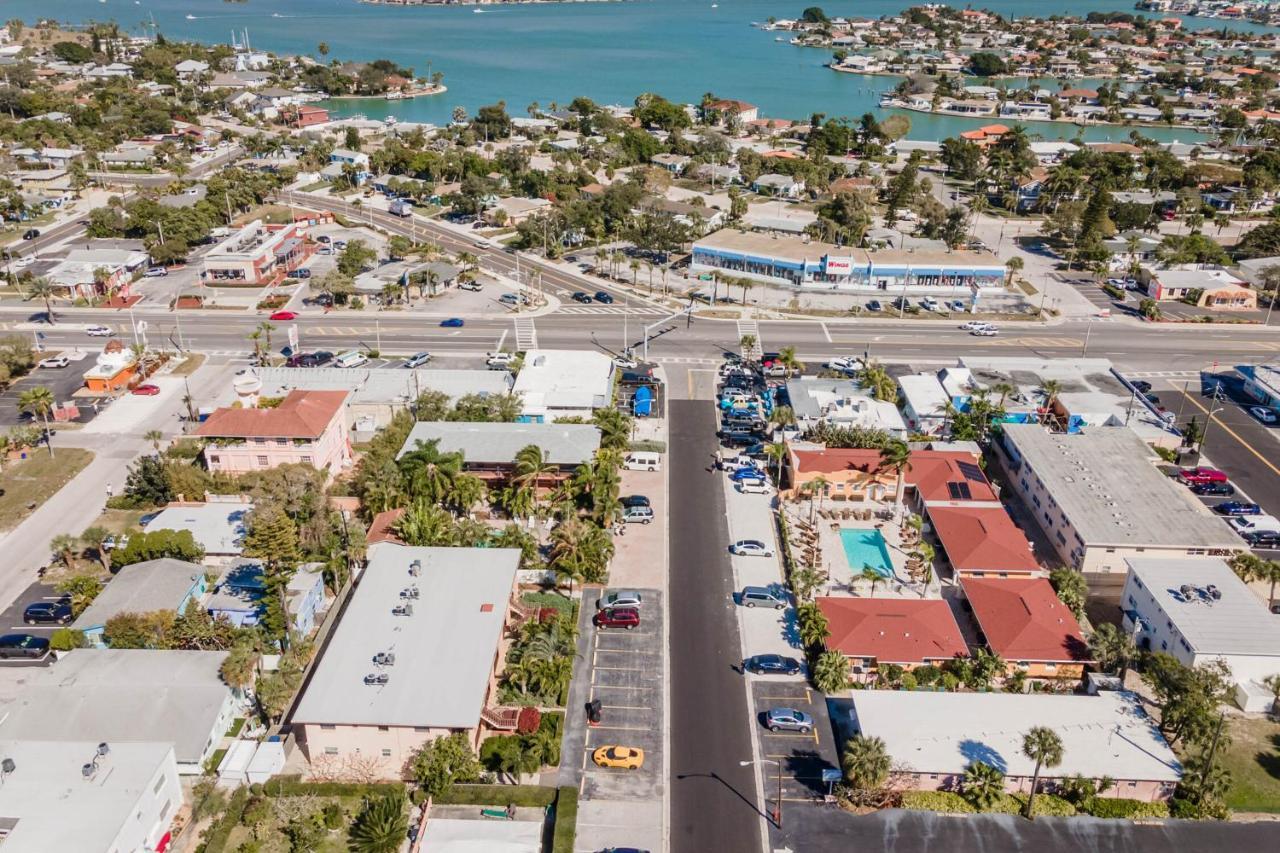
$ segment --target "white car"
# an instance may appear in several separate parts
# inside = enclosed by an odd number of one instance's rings
[[[1124,288],[1126,284],[1126,280],[1119,278],[1108,278],[1106,283],[1113,286]]]
[[[458,285],[459,289],[475,292],[482,292],[482,286],[479,282],[473,281],[467,281]]]
[[[929,311],[936,311],[940,309],[940,303],[930,297],[927,297],[921,301],[921,309]]]
[[[859,359],[850,357],[839,357],[826,362],[825,367],[832,370],[845,371],[856,371],[861,369],[861,362]]]
[[[757,480],[739,482],[736,487],[739,494],[751,494],[768,495],[772,493],[771,487],[765,482]]]
[[[431,353],[423,351],[415,354],[408,358],[403,362],[402,367],[412,369],[427,364],[431,359]]]
[[[986,326],[971,330],[970,334],[974,336],[997,336],[999,332],[998,328],[994,326]]]
[[[44,358],[39,361],[37,366],[40,368],[66,368],[70,363],[70,359],[62,355]]]
[[[620,369],[627,370],[638,368],[638,362],[625,356],[620,355],[613,358],[613,364]]]
[[[100,337],[110,337],[115,335],[115,331],[106,326],[98,325],[86,327],[85,331],[89,336]]]
[[[1251,414],[1264,424],[1275,424],[1280,419],[1275,411],[1269,408],[1261,406],[1254,406],[1249,409],[1250,414]]]
[[[982,321],[971,320],[973,321],[967,321],[959,326],[960,330],[974,331],[989,328],[992,324]]]
[[[509,366],[514,362],[515,358],[514,354],[506,352],[490,352],[487,357],[486,364],[491,369],[505,368]]]
[[[732,545],[730,549],[734,555],[743,556],[755,556],[770,557],[774,556],[774,549],[760,540],[740,540]]]

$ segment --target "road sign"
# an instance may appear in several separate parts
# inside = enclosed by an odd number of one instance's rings
[[[137,322],[137,328],[138,332],[145,332],[148,327],[147,321],[143,320]]]

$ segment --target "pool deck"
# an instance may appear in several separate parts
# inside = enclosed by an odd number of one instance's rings
[[[819,568],[827,574],[830,581],[818,590],[817,595],[866,597],[873,595],[871,582],[861,578],[861,566],[855,571],[848,563],[840,533],[841,528],[864,529],[878,529],[883,534],[895,577],[875,583],[874,597],[942,598],[942,586],[950,584],[940,581],[935,561],[934,577],[923,592],[919,583],[909,582],[906,567],[909,549],[902,548],[902,529],[896,520],[885,520],[875,517],[876,510],[893,509],[893,504],[864,504],[855,508],[828,502],[813,508],[813,528],[817,533],[820,552]],[[792,550],[797,560],[803,561],[804,551],[800,537],[811,516],[810,501],[784,503],[792,536]],[[868,511],[873,515],[868,519],[857,517]]]

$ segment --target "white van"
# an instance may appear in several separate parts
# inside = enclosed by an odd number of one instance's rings
[[[351,350],[340,353],[334,358],[333,365],[342,368],[356,368],[368,363],[369,359],[364,353],[355,350]]]
[[[1233,516],[1227,520],[1239,533],[1251,533],[1261,531],[1271,531],[1280,532],[1280,519],[1270,515],[1257,515],[1253,516]]]
[[[656,471],[661,470],[660,454],[652,452],[632,451],[625,458],[623,467],[628,470],[635,470]]]

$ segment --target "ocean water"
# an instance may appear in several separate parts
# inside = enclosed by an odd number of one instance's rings
[[[132,32],[149,32],[152,19],[167,37],[227,43],[233,31],[248,30],[252,45],[276,52],[317,54],[318,43],[328,43],[330,60],[388,58],[423,75],[430,69],[444,72],[448,93],[409,101],[341,100],[328,103],[335,114],[445,123],[456,105],[469,109],[503,100],[512,114],[524,114],[529,104],[566,103],[583,94],[601,103],[629,103],[642,92],[655,92],[674,100],[697,101],[705,91],[757,104],[766,116],[807,120],[811,113],[856,117],[868,111],[888,115],[877,106],[880,94],[896,85],[895,78],[853,76],[824,69],[829,52],[775,42],[777,34],[750,27],[770,17],[796,17],[810,2],[779,3],[775,0],[636,0],[493,6],[408,7],[365,5],[352,0],[249,0],[244,3],[196,0],[2,0],[4,17],[31,20],[51,15],[65,22],[114,21]],[[912,124],[911,139],[940,139],[980,125],[985,121],[907,112]],[[828,15],[880,16],[913,4],[892,0],[822,2]],[[972,4],[1008,15],[1045,14],[1044,4],[1028,0],[989,0]],[[1082,15],[1094,10],[1130,10],[1126,0],[1077,0],[1061,11]],[[1046,139],[1071,138],[1079,131],[1073,125],[1040,122],[1028,128]],[[1128,127],[1092,127],[1082,134],[1090,140],[1127,139]],[[1144,134],[1163,140],[1196,138],[1188,129],[1143,129]],[[1191,28],[1221,27],[1223,22],[1187,18],[1184,23]],[[1230,24],[1234,30],[1258,30],[1253,24]]]

